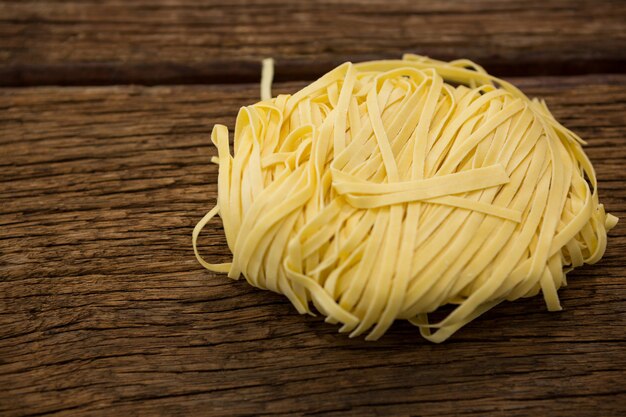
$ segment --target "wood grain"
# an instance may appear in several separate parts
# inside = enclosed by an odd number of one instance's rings
[[[570,286],[561,291],[563,313],[547,313],[540,296],[499,306],[440,346],[425,342],[411,325],[399,322],[377,344],[347,337],[317,317],[299,316],[284,298],[203,270],[194,258],[190,243],[191,229],[215,201],[217,168],[207,162],[215,152],[209,144],[210,127],[219,121],[232,127],[238,106],[256,101],[258,85],[243,85],[0,89],[0,414],[7,416],[210,415],[356,415],[623,416],[626,412],[626,340],[626,289],[624,261],[626,230],[623,221],[611,233],[606,257],[597,265],[571,273]],[[600,176],[600,196],[611,213],[626,218],[626,76],[514,78],[527,93],[545,97],[557,118],[589,141],[587,150]],[[203,233],[201,245],[208,258],[224,261],[230,256],[217,221]],[[280,91],[294,91],[301,83],[277,85]]]
[[[149,84],[253,82],[258,80],[260,59],[270,56],[277,59],[279,80],[311,80],[346,60],[396,58],[408,51],[441,59],[472,58],[494,73],[505,75],[569,74],[603,72],[626,72],[626,3],[618,0],[534,0],[530,1],[470,0],[439,1],[419,0],[337,0],[276,2],[271,0],[198,1],[194,0],[43,0],[39,1],[1,0],[0,5],[0,85],[83,85],[129,83]]]

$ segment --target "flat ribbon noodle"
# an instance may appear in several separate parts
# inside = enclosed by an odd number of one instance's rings
[[[531,100],[510,83],[494,77],[469,60],[445,62],[407,54],[401,59],[342,64],[295,94],[271,97],[273,60],[264,60],[260,102],[240,109],[234,133],[234,152],[231,156],[227,127],[216,124],[211,138],[219,153],[211,160],[219,165],[218,204],[193,228],[193,249],[201,265],[214,272],[228,273],[233,280],[243,275],[250,284],[286,295],[300,313],[312,314],[311,305],[352,337],[368,332],[367,340],[379,339],[397,318],[411,321],[428,341],[441,342],[469,322],[503,301],[542,293],[549,311],[561,309],[556,290],[566,284],[566,272],[585,263],[597,263],[606,249],[607,233],[618,221],[598,202],[596,174],[582,148],[583,140],[556,121],[543,101]],[[201,258],[196,245],[201,229],[218,213],[222,219],[229,248],[234,254],[232,263],[212,264]],[[428,315],[447,304],[457,305],[445,318],[431,324]]]

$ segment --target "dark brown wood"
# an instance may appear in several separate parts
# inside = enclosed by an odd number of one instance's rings
[[[269,415],[358,415],[623,416],[626,412],[626,344],[623,331],[626,325],[626,227],[622,221],[611,234],[606,257],[597,265],[570,274],[570,286],[560,292],[565,311],[548,314],[540,297],[501,305],[438,346],[422,340],[414,327],[399,322],[376,344],[346,337],[317,317],[300,316],[283,297],[204,271],[194,258],[190,242],[191,229],[216,200],[216,167],[207,162],[215,152],[208,142],[213,123],[233,124],[238,107],[257,100],[258,84],[246,85],[0,89],[0,414],[7,416],[140,415]],[[587,149],[600,177],[600,197],[611,213],[626,218],[626,75],[514,79],[529,94],[545,97],[557,117],[589,141]],[[202,234],[202,253],[214,260],[227,260],[229,255],[217,221]],[[281,84],[278,90],[292,91],[303,84]]]
[[[423,0],[278,1],[260,0],[197,1],[193,0],[96,0],[42,1],[2,0],[0,4],[0,85],[83,85],[125,83],[158,84],[257,81],[260,59],[270,56],[277,59],[279,80],[313,79],[340,63],[349,60],[395,58],[406,52],[419,53],[442,59],[471,58],[486,66],[491,72],[506,75],[570,74],[600,72],[624,72],[626,68],[626,3],[619,0],[534,0],[530,1],[472,0],[437,1]]]

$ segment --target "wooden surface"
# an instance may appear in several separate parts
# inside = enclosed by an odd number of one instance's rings
[[[0,339],[0,411],[7,415],[93,412],[114,416],[124,411],[146,414],[200,414],[210,409],[214,415],[317,413],[339,414],[350,409],[353,415],[413,413],[426,416],[460,412],[523,415],[549,409],[556,415],[589,415],[600,410],[606,417],[626,410],[624,325],[626,309],[623,255],[626,245],[626,228],[622,223],[612,232],[608,252],[600,264],[571,274],[570,287],[561,292],[565,312],[547,313],[540,297],[503,305],[465,328],[449,341],[439,346],[422,340],[413,326],[399,323],[377,344],[348,338],[318,318],[299,316],[283,297],[204,271],[195,261],[190,245],[191,228],[215,201],[217,168],[207,160],[215,151],[209,144],[209,128],[218,121],[232,125],[238,106],[256,100],[258,85],[219,86],[54,88],[2,89],[2,151],[0,229],[1,270]],[[545,97],[558,118],[590,141],[587,150],[600,176],[600,196],[612,213],[626,217],[626,175],[624,171],[626,124],[626,76],[515,79],[528,93]],[[217,224],[203,235],[204,254],[219,261],[229,259],[224,239]],[[278,86],[284,91],[296,89],[295,84]]]
[[[0,165],[0,416],[201,416],[347,415],[362,416],[626,416],[626,94],[624,2],[513,2],[465,1],[418,3],[406,1],[304,2],[285,5],[294,21],[278,15],[278,1],[230,2],[227,7],[189,1],[0,1]],[[508,78],[530,95],[544,97],[557,118],[590,142],[586,149],[598,173],[600,200],[623,221],[610,233],[607,253],[598,265],[584,267],[569,275],[569,286],[560,292],[564,312],[547,313],[541,296],[500,305],[439,346],[424,341],[412,325],[397,322],[379,342],[349,339],[319,317],[300,316],[285,298],[204,270],[194,258],[190,243],[192,227],[215,202],[217,168],[208,161],[216,153],[208,138],[213,123],[233,124],[238,107],[258,100],[258,57],[277,56],[279,79],[308,80],[337,62],[353,57],[379,58],[424,50],[437,58],[472,56],[492,70],[528,76]],[[230,258],[218,220],[202,232],[202,254],[218,262]],[[296,91],[305,81],[276,84],[275,91]]]
[[[565,74],[595,72],[615,72],[616,68],[626,69],[626,1],[531,0],[527,1],[477,0],[436,1],[426,0],[325,0],[319,1],[219,0],[207,1],[187,0],[98,0],[42,1],[0,1],[0,85],[138,83],[142,84],[257,81],[261,58],[273,56],[280,66],[279,79],[312,79],[345,61],[399,56],[408,51],[443,59],[472,58],[498,73],[509,75]]]

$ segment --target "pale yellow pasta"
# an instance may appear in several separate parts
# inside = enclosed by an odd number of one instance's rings
[[[241,109],[236,120],[233,155],[230,150],[228,128],[216,124],[211,137],[218,150],[219,177],[217,205],[198,223],[193,234],[194,252],[203,266],[236,279],[242,275],[254,286],[286,295],[300,313],[312,313],[311,306],[353,337],[366,332],[369,340],[379,339],[396,319],[410,320],[432,342],[441,342],[467,323],[503,301],[543,294],[548,310],[560,310],[557,290],[566,284],[566,272],[582,264],[598,262],[605,250],[608,231],[618,222],[598,201],[596,175],[581,146],[584,141],[556,121],[543,101],[529,99],[510,83],[496,78],[468,60],[445,62],[408,54],[402,59],[343,64],[293,95],[270,96],[273,62],[265,61],[261,90],[263,101]],[[226,264],[210,264],[201,258],[195,245],[199,233],[214,215],[220,214],[233,261]],[[448,304],[457,305],[442,321],[430,323],[427,315]]]

